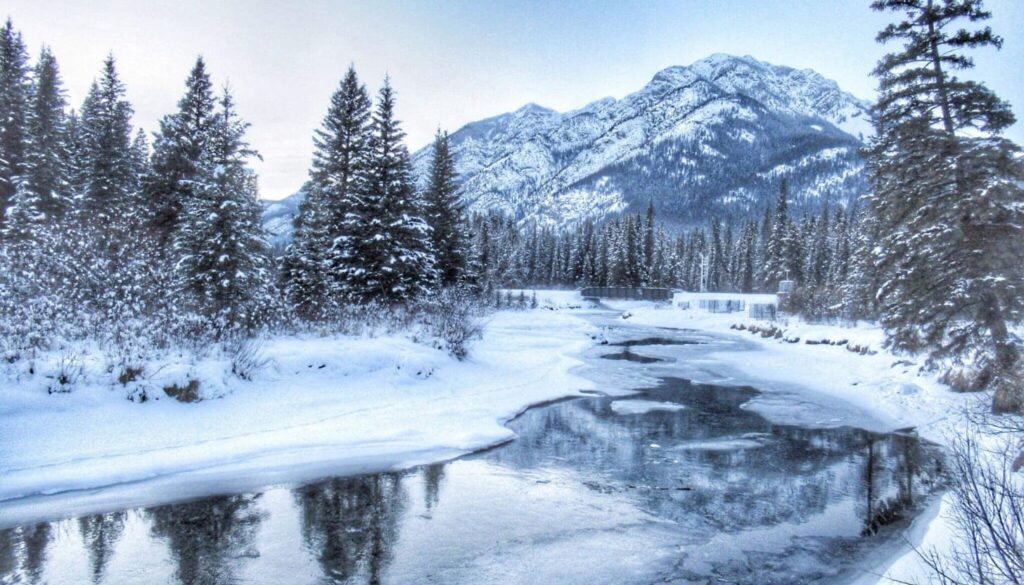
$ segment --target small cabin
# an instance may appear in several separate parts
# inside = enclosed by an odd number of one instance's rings
[[[780,280],[778,288],[778,294],[787,294],[792,293],[795,287],[795,281],[791,280]]]
[[[579,292],[583,298],[596,300],[603,299],[636,300],[661,301],[670,301],[673,297],[673,290],[666,288],[644,287],[586,287]]]

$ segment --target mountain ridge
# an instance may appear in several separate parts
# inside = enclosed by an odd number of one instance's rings
[[[805,148],[792,151],[786,162],[792,169],[777,169],[778,178],[789,173],[807,196],[798,205],[814,199],[832,199],[845,206],[863,191],[858,150],[870,130],[867,101],[859,100],[816,71],[769,64],[750,57],[715,54],[687,66],[672,66],[657,72],[643,88],[620,99],[604,98],[563,113],[534,104],[463,126],[450,136],[467,203],[475,211],[501,210],[523,220],[562,225],[588,218],[600,218],[632,207],[645,198],[670,211],[666,218],[677,223],[699,223],[711,215],[741,216],[763,206],[771,190],[769,179],[752,192],[741,185],[710,185],[701,179],[703,166],[724,154],[712,144],[725,138],[724,150],[743,156],[737,142],[776,141],[782,145],[759,145],[767,162],[788,144],[806,142]],[[690,183],[668,175],[642,186],[637,179],[656,162],[670,171],[694,166]],[[689,160],[651,157],[661,144],[694,146]],[[688,204],[668,193],[673,181],[682,190],[718,192],[711,195],[691,196]],[[772,167],[753,165],[732,167],[734,177],[772,171]],[[414,153],[418,176],[425,176],[430,147]],[[814,182],[830,191],[824,198],[814,189]],[[639,168],[608,172],[631,162]],[[743,209],[728,209],[730,200],[741,202]],[[822,134],[817,140],[808,136],[809,131]],[[842,165],[828,161],[843,158]]]
[[[619,99],[607,96],[565,113],[531,102],[513,111],[467,123],[449,136],[465,203],[475,212],[501,211],[520,221],[562,226],[588,219],[598,220],[654,203],[662,219],[679,226],[698,225],[713,217],[729,220],[759,214],[776,196],[782,177],[790,181],[794,211],[811,211],[828,202],[843,206],[851,204],[866,188],[859,151],[871,131],[868,103],[842,90],[837,83],[815,71],[771,64],[749,56],[740,57],[717,53],[693,63],[668,67],[654,74],[644,87]],[[414,169],[421,182],[427,175],[431,149],[429,145],[413,153]],[[288,238],[281,211],[297,207],[293,204],[273,206],[276,237]]]

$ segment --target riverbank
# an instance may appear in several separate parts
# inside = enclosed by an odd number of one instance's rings
[[[140,404],[127,401],[117,387],[83,387],[66,394],[49,394],[34,384],[5,385],[0,391],[0,526],[255,488],[281,482],[298,482],[324,476],[385,470],[447,459],[511,439],[514,434],[503,424],[530,405],[579,393],[592,384],[573,372],[582,351],[591,344],[595,328],[573,310],[502,311],[485,318],[483,338],[474,343],[470,357],[459,363],[445,352],[402,336],[270,338],[261,350],[266,363],[252,382],[233,382],[229,392],[220,398],[187,404],[165,398]]]

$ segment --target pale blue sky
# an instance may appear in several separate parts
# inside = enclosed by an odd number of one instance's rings
[[[151,131],[160,117],[173,110],[194,57],[202,52],[218,85],[230,79],[241,114],[253,124],[250,139],[266,158],[258,167],[263,197],[276,199],[290,194],[305,181],[311,150],[311,135],[324,113],[330,95],[350,61],[374,92],[386,72],[390,74],[399,97],[399,111],[413,149],[426,144],[438,126],[454,131],[464,123],[511,110],[531,101],[560,110],[573,109],[605,96],[621,97],[640,88],[659,70],[672,65],[684,65],[717,52],[752,56],[773,63],[817,70],[857,96],[871,99],[876,83],[868,74],[883,50],[872,39],[889,17],[869,11],[868,0],[485,1],[295,0],[8,0],[3,7],[22,31],[34,55],[44,42],[54,49],[75,105],[79,103],[107,52],[114,51],[136,112],[135,123]],[[976,73],[1023,115],[1024,0],[988,0],[994,30],[1007,38],[1003,51],[979,51]],[[1009,135],[1024,143],[1021,123]]]

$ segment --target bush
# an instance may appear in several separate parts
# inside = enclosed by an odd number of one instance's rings
[[[81,358],[78,354],[68,350],[61,350],[58,355],[53,373],[47,376],[50,380],[47,389],[48,393],[63,393],[70,392],[74,386],[82,377],[84,373],[84,367]]]
[[[945,585],[1024,583],[1024,478],[1019,471],[1024,459],[1019,438],[1024,435],[1024,427],[1018,418],[980,415],[980,424],[973,424],[955,437],[950,446],[950,457],[953,497],[952,521],[955,528],[948,555],[935,550],[919,552],[931,569],[938,582]],[[982,445],[978,438],[995,438],[996,447]]]
[[[251,381],[255,378],[255,374],[266,366],[269,360],[263,354],[263,343],[262,339],[251,337],[240,337],[227,343],[225,349],[231,357],[231,370],[234,375],[243,380]]]
[[[412,312],[418,316],[418,320],[424,325],[431,336],[442,341],[445,348],[458,360],[464,360],[468,355],[468,347],[469,341],[480,336],[482,331],[478,318],[481,312],[481,304],[479,298],[473,292],[463,288],[449,288],[442,291],[416,304]]]

